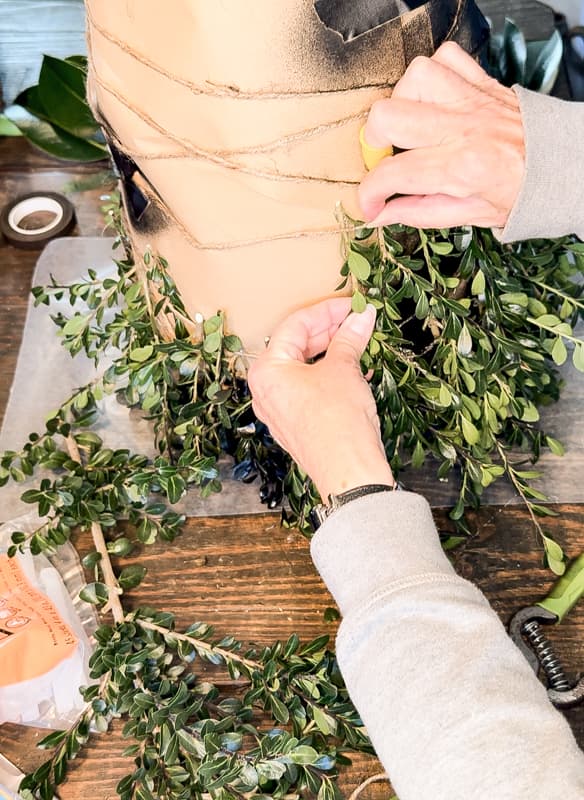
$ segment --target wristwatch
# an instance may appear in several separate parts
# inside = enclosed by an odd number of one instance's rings
[[[310,521],[315,532],[328,517],[341,507],[354,500],[368,495],[383,492],[390,492],[403,489],[397,481],[393,485],[383,484],[369,484],[357,487],[336,495],[329,494],[328,499],[328,504],[319,504],[314,507],[310,513]]]

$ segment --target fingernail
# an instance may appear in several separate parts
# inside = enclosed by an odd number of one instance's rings
[[[358,334],[364,334],[365,332],[369,332],[376,316],[376,309],[370,302],[366,307],[364,311],[360,313],[356,312],[352,312],[347,319],[347,326],[354,332]]]

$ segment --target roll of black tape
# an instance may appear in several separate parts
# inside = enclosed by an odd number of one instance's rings
[[[49,241],[60,236],[66,235],[74,226],[76,219],[73,205],[65,196],[52,192],[33,192],[19,197],[4,207],[0,215],[0,230],[7,241],[14,246],[22,248],[40,249]]]

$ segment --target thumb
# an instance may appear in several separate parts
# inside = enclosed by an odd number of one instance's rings
[[[330,343],[327,353],[327,359],[353,363],[358,363],[368,343],[373,331],[376,315],[376,311],[374,305],[368,304],[362,313],[352,312],[344,321]]]

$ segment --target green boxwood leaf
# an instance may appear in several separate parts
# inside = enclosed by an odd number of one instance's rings
[[[88,584],[80,591],[79,596],[85,602],[95,605],[102,605],[107,602],[109,595],[108,587],[104,584],[100,582],[94,582]]]
[[[566,347],[561,337],[557,337],[553,345],[551,352],[551,356],[554,362],[558,365],[562,365],[566,360],[568,355]]]
[[[484,295],[486,287],[486,281],[485,276],[483,271],[479,269],[476,273],[472,281],[471,286],[471,293],[477,296]]]
[[[222,339],[222,335],[220,330],[216,330],[208,334],[205,338],[203,344],[203,348],[205,352],[210,353],[214,353],[218,351],[221,346]]]
[[[133,348],[129,354],[130,359],[135,362],[142,363],[148,360],[153,355],[154,349],[153,345],[145,345],[147,346]]]
[[[319,755],[313,747],[306,745],[300,745],[288,754],[289,758],[294,764],[303,765],[307,765],[314,764],[317,759],[318,759]]]
[[[145,567],[138,565],[132,565],[124,568],[121,572],[118,578],[118,582],[122,589],[127,590],[134,588],[140,584],[146,574],[147,570]]]
[[[550,436],[546,436],[546,443],[549,448],[551,452],[558,456],[563,456],[565,453],[565,449],[561,442],[554,438]]]
[[[480,436],[479,432],[475,425],[463,415],[460,415],[461,427],[464,438],[469,445],[474,445],[478,443]]]
[[[573,364],[576,369],[581,372],[584,372],[584,345],[580,343],[575,345],[572,356]]]
[[[361,254],[354,251],[350,251],[347,261],[348,261],[349,270],[354,277],[359,281],[365,281],[369,278],[371,270],[371,266],[368,260]]]
[[[355,291],[352,296],[351,307],[353,312],[361,313],[365,310],[367,305],[367,301],[364,295],[361,292]]]
[[[89,570],[94,568],[101,560],[102,557],[100,553],[96,551],[92,551],[82,558],[82,563],[83,567]]]
[[[90,314],[76,314],[68,319],[62,330],[63,334],[67,336],[75,336],[82,332],[86,327],[91,316]]]
[[[543,542],[545,551],[546,560],[550,568],[556,575],[560,576],[564,574],[566,567],[566,558],[562,549],[561,546],[550,537],[542,533]]]

